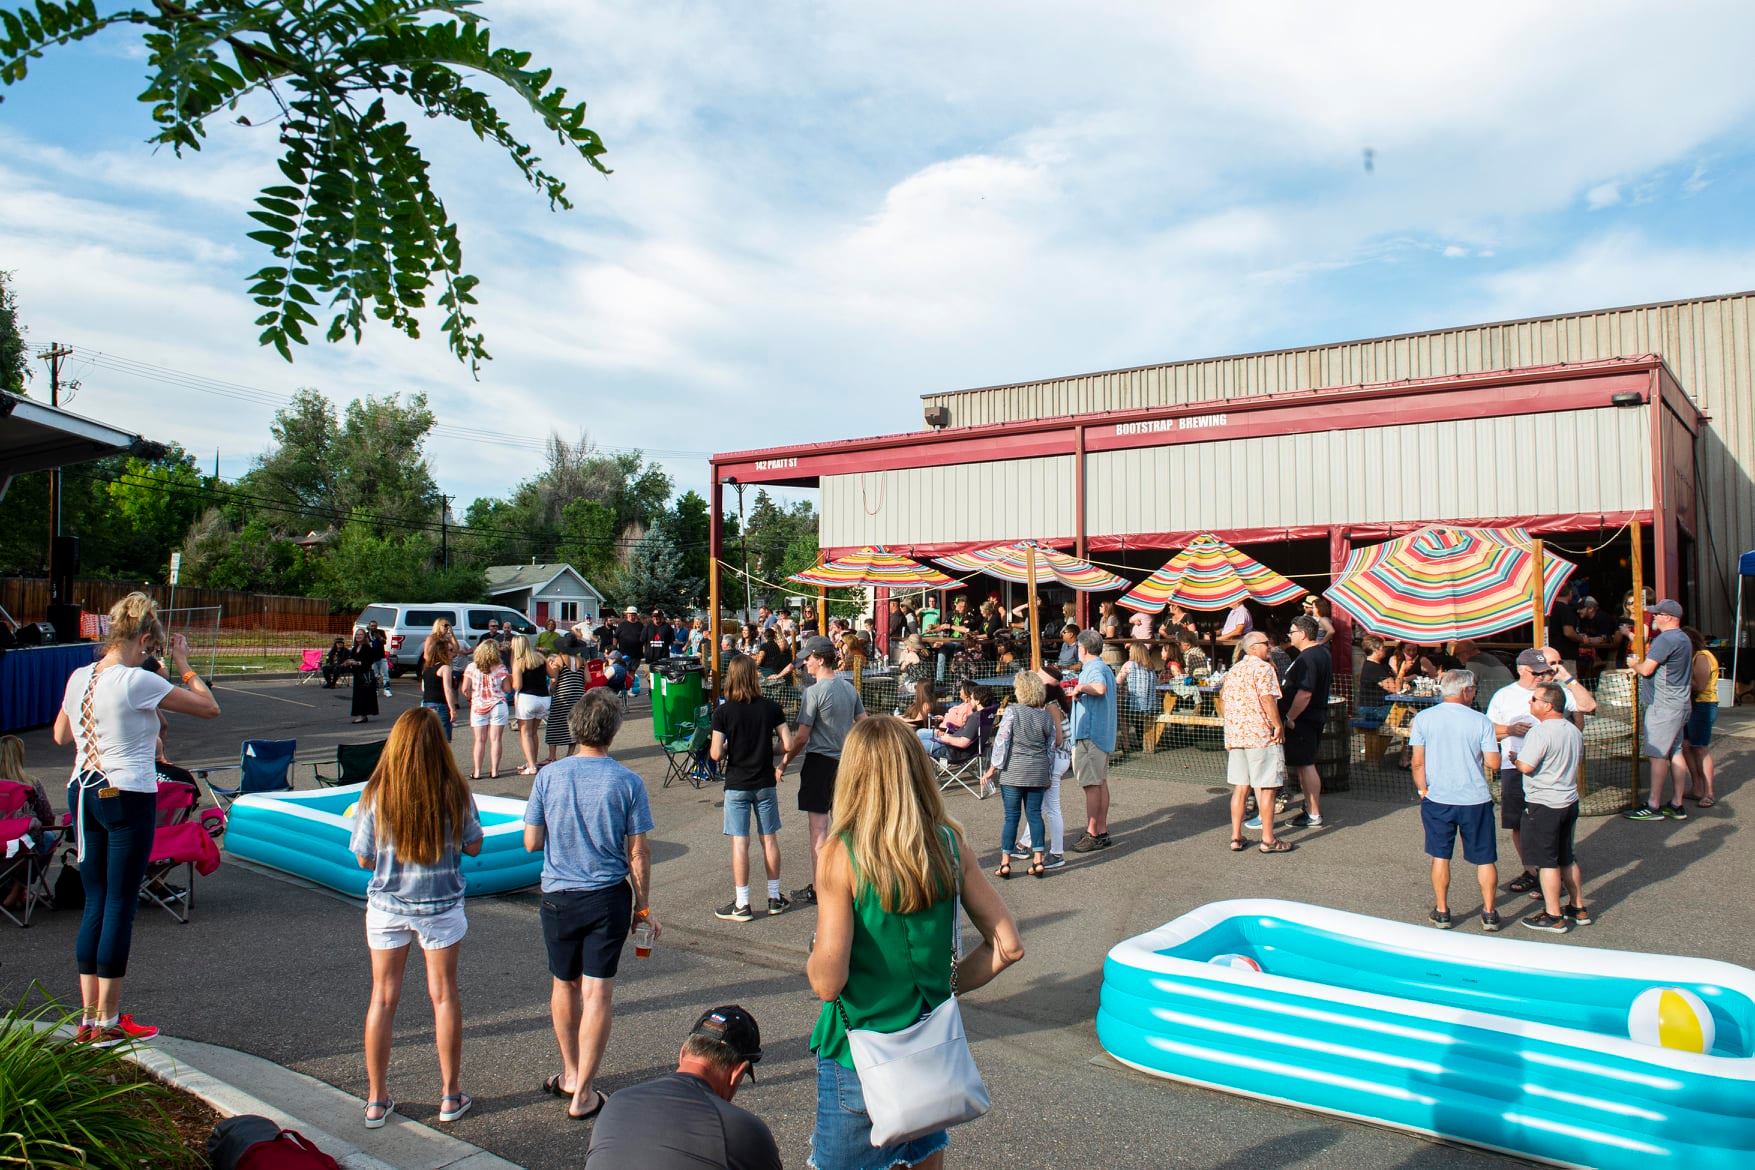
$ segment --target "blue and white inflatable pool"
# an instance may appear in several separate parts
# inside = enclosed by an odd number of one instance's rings
[[[1287,901],[1237,900],[1210,904],[1114,947],[1106,960],[1097,1027],[1099,1042],[1115,1059],[1147,1073],[1226,1091],[1430,1134],[1555,1164],[1613,1168],[1717,1170],[1755,1166],[1755,972],[1720,962],[1450,933]],[[1658,987],[1711,1013],[1694,1035],[1705,1052],[1635,1042],[1628,1030],[1636,999]]]
[[[229,811],[224,842],[226,851],[239,858],[293,874],[357,898],[364,898],[370,873],[359,866],[349,847],[355,820],[343,814],[358,801],[363,784],[328,789],[247,795],[236,800]],[[523,847],[524,800],[476,794],[474,798],[485,834],[481,854],[461,860],[468,895],[499,894],[539,884],[543,854],[526,852]]]

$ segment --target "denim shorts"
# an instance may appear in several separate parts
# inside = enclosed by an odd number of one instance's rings
[[[902,1143],[881,1147],[871,1146],[871,1126],[857,1072],[834,1061],[817,1058],[817,1110],[808,1165],[816,1170],[887,1170],[895,1166],[913,1166],[949,1146],[948,1132],[944,1129]]]
[[[778,835],[781,826],[776,786],[769,785],[755,790],[725,789],[724,794],[724,835],[739,838],[748,837],[750,816],[754,814],[759,834],[766,836]]]
[[[1695,701],[1692,705],[1691,713],[1684,730],[1684,742],[1686,746],[1701,748],[1710,746],[1718,712],[1717,702]]]

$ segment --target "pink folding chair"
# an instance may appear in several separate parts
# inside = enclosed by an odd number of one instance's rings
[[[52,850],[43,850],[45,826],[40,824],[30,806],[33,790],[31,786],[17,782],[0,780],[0,893],[10,890],[14,882],[21,882],[24,890],[24,904],[15,911],[0,904],[0,913],[20,928],[28,928],[36,904],[53,901],[46,881]]]
[[[320,649],[307,649],[302,651],[301,659],[299,665],[299,685],[303,685],[320,675],[324,657],[324,651]]]
[[[180,923],[187,924],[192,909],[196,875],[207,876],[219,868],[220,856],[215,840],[224,827],[224,812],[216,807],[198,811],[199,789],[193,777],[185,770],[161,761],[158,767],[157,815],[153,846],[139,895],[142,901],[158,906]],[[185,869],[184,882],[179,885],[168,880],[180,868]]]

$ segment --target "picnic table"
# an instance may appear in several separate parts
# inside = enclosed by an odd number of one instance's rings
[[[1410,693],[1386,695],[1385,703],[1390,707],[1390,711],[1381,728],[1380,732],[1403,740],[1409,738],[1412,719],[1420,710],[1434,706],[1443,701],[1441,696]]]

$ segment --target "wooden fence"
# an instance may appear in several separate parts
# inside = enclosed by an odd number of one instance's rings
[[[347,633],[351,628],[353,614],[332,614],[330,603],[321,599],[180,586],[175,589],[176,608],[219,608],[224,629],[272,630]],[[133,591],[146,592],[163,606],[169,604],[171,591],[168,585],[151,585],[130,581],[75,578],[71,598],[89,612],[105,613],[121,598]],[[0,604],[18,621],[45,621],[49,592],[46,578],[0,577]]]

